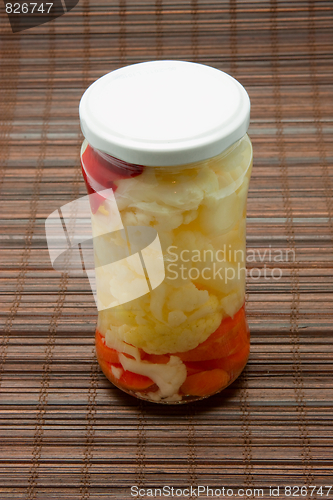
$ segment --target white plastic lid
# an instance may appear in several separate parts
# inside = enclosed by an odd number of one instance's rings
[[[217,155],[237,141],[247,132],[250,113],[250,101],[247,93],[243,86],[228,74],[209,66],[183,61],[154,61],[132,65],[113,71],[94,82],[85,92],[80,103],[80,119],[82,132],[92,147],[130,163],[152,166],[168,166],[185,164],[203,160]]]

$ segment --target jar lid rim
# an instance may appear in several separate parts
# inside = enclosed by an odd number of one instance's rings
[[[213,67],[186,61],[163,60],[140,63],[120,68],[105,75],[93,83],[85,92],[81,99],[79,108],[81,129],[85,137],[94,148],[130,163],[152,166],[169,166],[185,164],[203,160],[218,155],[246,134],[249,125],[250,111],[250,102],[248,94],[242,85],[229,75]]]

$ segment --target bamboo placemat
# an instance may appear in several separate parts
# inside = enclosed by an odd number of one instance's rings
[[[47,24],[14,35],[1,6],[1,113],[0,118],[1,202],[1,321],[3,328],[0,363],[0,447],[0,500],[89,500],[131,498],[131,485],[147,488],[208,486],[212,488],[264,488],[264,498],[269,498],[269,486],[280,486],[280,498],[288,498],[284,485],[308,486],[306,498],[333,498],[333,491],[322,496],[312,487],[333,484],[332,469],[333,282],[332,267],[333,224],[332,189],[332,88],[333,6],[331,1],[226,1],[120,0],[111,4],[105,0],[82,0],[71,12]],[[254,145],[255,160],[249,194],[247,240],[250,255],[256,254],[256,262],[249,262],[248,299],[247,307],[252,336],[251,358],[242,377],[223,393],[198,404],[168,407],[140,402],[118,391],[107,382],[95,361],[93,338],[97,315],[87,279],[72,279],[51,269],[44,232],[44,219],[58,207],[86,193],[79,166],[80,134],[77,105],[85,88],[102,74],[124,65],[158,58],[190,60],[208,64],[232,74],[248,89],[252,104],[252,119],[249,133]],[[278,266],[284,272],[280,280],[264,277],[265,264],[268,271]],[[260,498],[249,491],[245,498]],[[282,252],[284,262],[274,261]]]

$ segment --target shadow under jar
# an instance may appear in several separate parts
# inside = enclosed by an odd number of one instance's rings
[[[250,109],[249,98],[244,88],[230,76],[211,67],[180,61],[156,61],[126,67],[108,74],[93,84],[85,93],[80,104],[81,127],[85,137],[81,153],[82,170],[90,200],[94,245],[98,310],[98,321],[96,333],[96,350],[99,363],[106,377],[120,389],[139,398],[160,403],[185,403],[207,397],[224,389],[238,377],[246,364],[250,349],[250,336],[245,313],[246,243],[246,204],[253,157],[251,143],[247,133]]]

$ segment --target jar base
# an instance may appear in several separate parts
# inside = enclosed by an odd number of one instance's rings
[[[124,353],[120,352],[106,345],[105,337],[96,329],[96,348],[97,358],[104,375],[112,384],[126,393],[139,399],[158,404],[185,404],[201,400],[221,392],[237,379],[243,370],[247,363],[250,351],[250,335],[244,305],[234,316],[223,320],[218,329],[194,349],[178,353],[159,355],[149,355],[142,350],[128,344],[123,343]]]
[[[175,405],[190,404],[194,402],[204,400],[209,398],[222,392],[232,384],[241,374],[246,366],[248,359],[244,365],[228,383],[227,385],[210,394],[202,396],[179,395],[179,400],[171,400],[167,398],[163,398],[156,400],[149,397],[145,397],[144,393],[128,390],[116,384],[113,380],[111,381],[101,366],[101,368],[104,374],[111,384],[123,392],[138,399],[145,401],[149,403],[168,405]],[[146,396],[148,396],[147,392]]]

